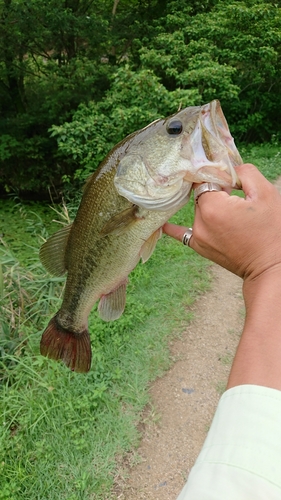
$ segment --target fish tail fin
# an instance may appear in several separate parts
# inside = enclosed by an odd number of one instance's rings
[[[55,315],[50,321],[41,338],[40,349],[41,354],[55,360],[62,360],[71,371],[82,372],[87,372],[90,370],[91,362],[91,349],[89,333],[87,329],[78,333],[71,332],[61,326],[58,321]]]

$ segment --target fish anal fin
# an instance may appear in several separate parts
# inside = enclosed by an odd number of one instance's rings
[[[112,321],[118,319],[122,314],[124,310],[126,301],[126,290],[127,280],[121,283],[117,288],[108,294],[102,296],[99,302],[98,309],[99,314],[101,318],[105,321]]]
[[[69,368],[73,371],[78,372],[85,373],[89,371],[91,366],[91,349],[89,333],[86,329],[78,334],[67,330],[60,326],[55,315],[50,321],[42,336],[40,346],[40,351],[42,355],[55,360],[62,360],[68,368]]]
[[[55,233],[44,243],[40,249],[39,255],[41,262],[48,272],[53,275],[58,276],[62,276],[67,271],[65,263],[65,253],[68,239],[72,225],[72,224],[64,227]]]
[[[132,205],[132,206],[113,216],[110,220],[106,222],[102,229],[100,233],[101,236],[105,236],[111,234],[116,235],[120,235],[126,231],[140,219],[137,215],[139,209],[136,205]]]
[[[159,228],[148,238],[142,246],[140,252],[140,256],[141,258],[143,263],[144,263],[149,259],[153,252],[156,246],[158,240],[161,238],[162,234],[162,228]]]

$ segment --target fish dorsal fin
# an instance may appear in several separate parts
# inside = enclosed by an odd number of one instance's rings
[[[65,263],[65,253],[68,239],[72,224],[71,224],[64,227],[55,233],[44,243],[40,249],[39,255],[41,262],[48,272],[53,275],[58,276],[62,276],[67,271]]]
[[[120,235],[126,231],[140,219],[136,215],[139,209],[136,205],[132,205],[132,206],[113,216],[110,220],[106,222],[102,229],[100,233],[101,236],[105,236],[111,234]]]
[[[126,289],[127,281],[121,283],[117,288],[108,294],[101,297],[98,307],[98,311],[101,318],[105,321],[112,321],[117,319],[121,316],[123,312],[125,307],[126,297]]]
[[[160,228],[152,234],[146,241],[141,248],[140,252],[140,256],[142,260],[143,264],[144,263],[149,259],[153,252],[156,246],[158,240],[161,238],[162,234],[162,228]]]

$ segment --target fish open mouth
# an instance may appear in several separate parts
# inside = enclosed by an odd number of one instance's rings
[[[189,153],[193,167],[192,171],[186,172],[185,179],[194,182],[204,182],[208,181],[217,182],[224,186],[241,187],[241,183],[233,167],[242,163],[242,159],[235,145],[233,137],[231,135],[219,101],[215,100],[203,106],[202,106],[199,114],[198,121],[192,133],[189,138]]]

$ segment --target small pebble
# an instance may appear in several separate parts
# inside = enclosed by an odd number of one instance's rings
[[[194,392],[195,390],[191,388],[190,389],[188,388],[182,388],[182,391],[185,393],[190,394]]]

